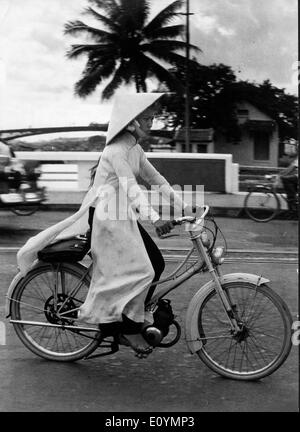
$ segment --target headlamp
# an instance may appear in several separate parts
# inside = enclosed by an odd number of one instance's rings
[[[215,248],[214,248],[211,255],[212,259],[214,263],[219,265],[223,263],[224,261],[224,256],[223,258],[224,252],[224,247],[220,246],[219,246]]]

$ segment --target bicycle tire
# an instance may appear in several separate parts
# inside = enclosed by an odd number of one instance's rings
[[[268,188],[259,188],[251,190],[246,196],[244,203],[244,209],[248,217],[257,222],[268,222],[275,218],[279,212],[280,208],[280,202],[276,193]],[[263,205],[265,205],[262,201],[257,208],[257,206],[252,206],[251,202],[253,198],[253,203],[261,198],[253,195],[258,193],[263,194],[262,198],[272,202],[272,206],[268,208]]]
[[[54,327],[49,327],[16,323],[12,323],[17,335],[22,342],[30,351],[39,356],[48,360],[52,360],[64,362],[69,362],[79,360],[87,356],[97,348],[101,340],[101,333],[97,326],[94,333],[88,333],[88,337],[76,331],[76,320],[72,325],[74,329],[70,330]],[[21,320],[41,322],[46,323],[55,323],[55,317],[51,310],[54,302],[49,294],[53,293],[53,287],[50,287],[52,279],[53,267],[50,263],[42,263],[42,262],[26,275],[17,285],[11,296],[11,318],[14,320]],[[59,274],[60,279],[57,278],[57,293],[63,295],[59,290],[60,287],[62,292],[64,287],[65,297],[68,290],[68,280],[74,289],[73,283],[81,279],[86,268],[78,263],[59,263]],[[90,278],[87,274],[82,281],[82,287],[79,282],[80,289],[82,294],[77,293],[76,296],[69,299],[69,304],[71,309],[78,306],[83,302],[90,283]],[[74,345],[74,349],[68,348],[64,353],[64,342]],[[72,318],[66,318],[65,324],[72,324]],[[50,343],[53,338],[53,344],[50,348]],[[61,302],[67,298],[63,297]],[[50,280],[49,287],[47,285]]]
[[[246,291],[242,295],[244,301],[246,292],[250,301],[249,290],[254,290],[256,298],[258,292],[264,299],[268,299],[278,314],[278,317],[272,315],[270,310],[265,318],[270,321],[270,331],[278,326],[277,333],[266,333],[265,327],[257,328],[257,321],[249,318],[246,327],[249,334],[244,340],[239,341],[227,332],[228,336],[226,338],[224,329],[224,338],[218,337],[211,338],[208,330],[210,314],[211,314],[211,321],[214,327],[213,331],[220,326],[220,322],[228,327],[228,320],[218,322],[219,317],[225,316],[221,309],[212,316],[212,309],[214,304],[221,308],[220,301],[215,291],[210,292],[203,301],[198,313],[198,325],[199,335],[203,343],[202,347],[197,353],[200,359],[213,371],[226,378],[244,381],[258,380],[271,374],[277,370],[286,360],[290,352],[292,345],[292,316],[287,306],[278,294],[274,292],[271,288],[264,284],[260,286],[246,282],[237,281],[224,284],[223,288],[236,302],[238,299],[234,292],[239,286]],[[270,340],[272,341],[271,350],[273,351],[278,340],[278,354],[268,361],[267,344],[270,345]],[[258,349],[260,339],[266,344],[262,347],[262,359],[266,358],[268,362],[265,366],[261,367]],[[218,351],[230,343],[228,358],[223,360],[222,354],[217,360]],[[232,355],[233,353],[232,349],[234,349],[234,355],[240,354],[235,363],[239,363],[240,370],[234,370]],[[253,360],[253,371],[248,367]],[[243,314],[247,315],[246,306],[244,306]],[[237,301],[237,308],[242,308],[241,304]],[[253,302],[249,310],[255,306]],[[254,368],[254,364],[257,364],[257,369]],[[206,307],[206,316],[204,313]],[[282,331],[282,335],[278,332]]]
[[[40,209],[40,205],[27,205],[25,206],[16,206],[11,208],[11,211],[15,214],[19,216],[29,216],[33,214],[39,210]]]

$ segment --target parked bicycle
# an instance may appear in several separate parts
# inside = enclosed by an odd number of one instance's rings
[[[153,312],[154,324],[144,327],[143,336],[152,347],[165,349],[177,343],[181,335],[181,325],[176,321],[170,302],[165,296],[193,276],[198,277],[208,271],[212,279],[200,288],[190,301],[185,317],[185,338],[190,353],[196,353],[203,362],[215,372],[225,377],[240,380],[257,380],[271,374],[281,366],[288,356],[291,348],[292,317],[287,306],[280,296],[269,287],[267,278],[255,274],[241,273],[222,274],[220,266],[224,260],[226,246],[217,246],[216,242],[222,234],[213,217],[208,215],[209,207],[205,205],[203,213],[200,218],[184,217],[175,220],[173,225],[183,225],[187,228],[192,244],[190,251],[174,271],[163,279],[154,283],[164,285],[159,288],[146,305],[146,310]],[[77,310],[83,303],[88,291],[91,277],[92,263],[78,263],[85,258],[89,260],[90,248],[88,235],[55,242],[39,252],[39,259],[24,278],[18,273],[13,280],[7,292],[6,314],[23,344],[35,354],[46,359],[65,362],[102,356],[118,352],[120,342],[118,334],[110,335],[101,330],[101,325],[85,325],[77,319]],[[97,349],[101,351],[97,354],[91,354]]]
[[[281,198],[288,205],[287,199],[285,193],[278,191],[278,175],[264,175],[266,182],[259,183],[254,185],[249,188],[249,191],[244,200],[244,209],[247,215],[253,220],[257,222],[268,222],[275,218],[281,211]],[[298,206],[298,193],[297,196],[296,206]]]

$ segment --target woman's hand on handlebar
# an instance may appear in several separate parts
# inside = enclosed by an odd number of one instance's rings
[[[167,234],[173,229],[174,225],[171,221],[164,221],[160,219],[154,223],[157,235],[160,237],[163,235]]]
[[[188,205],[184,208],[183,212],[183,216],[188,216],[195,217],[196,208]]]

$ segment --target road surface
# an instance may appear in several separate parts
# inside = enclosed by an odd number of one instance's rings
[[[190,355],[183,336],[176,345],[168,349],[158,348],[145,360],[138,360],[129,348],[121,347],[120,351],[108,357],[91,359],[71,364],[64,364],[46,361],[37,357],[25,348],[15,334],[11,325],[4,319],[4,296],[11,280],[17,271],[15,253],[28,237],[67,216],[67,212],[40,212],[28,218],[21,218],[2,211],[0,218],[0,320],[5,323],[6,343],[0,346],[0,411],[26,411],[119,412],[219,412],[298,411],[298,347],[293,347],[290,356],[281,368],[272,375],[259,382],[247,383],[228,380],[219,377],[204,365],[196,355]],[[292,221],[274,221],[267,224],[260,224],[243,219],[216,218],[227,240],[228,249],[238,251],[235,256],[239,259],[229,261],[223,265],[223,273],[242,272],[261,274],[270,279],[272,288],[284,298],[291,311],[294,321],[298,321],[298,265],[295,260],[297,244],[297,223]],[[183,326],[187,306],[194,293],[209,279],[209,275],[195,276],[169,295],[178,321]],[[180,236],[158,241],[165,248],[181,249],[188,246],[188,237],[184,234]],[[255,259],[243,259],[243,251],[254,251],[252,255]],[[285,261],[275,260],[281,256],[280,251],[289,253]],[[177,263],[169,261],[165,273],[172,270]],[[260,262],[257,258],[272,257],[269,262]],[[269,255],[260,253],[255,251],[268,251]]]

